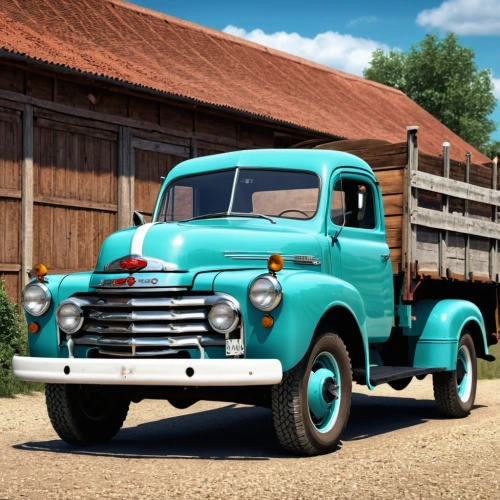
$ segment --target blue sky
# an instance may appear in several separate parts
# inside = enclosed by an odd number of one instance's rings
[[[349,2],[328,1],[258,0],[251,2],[184,0],[133,0],[133,3],[216,29],[221,30],[301,56],[352,73],[359,74],[370,59],[371,52],[377,47],[407,49],[414,43],[422,39],[426,33],[444,33],[454,31],[460,35],[462,43],[474,49],[479,69],[491,68],[496,86],[495,94],[500,101],[500,0],[421,0],[417,2],[353,0]],[[500,103],[492,117],[499,127],[493,138],[500,140]]]

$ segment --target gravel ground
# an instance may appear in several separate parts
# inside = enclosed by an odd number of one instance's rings
[[[407,390],[399,393],[384,385],[372,393],[357,386],[349,424],[340,450],[328,456],[309,458],[296,458],[283,453],[274,435],[270,411],[259,408],[201,402],[186,410],[176,410],[166,402],[147,401],[132,405],[125,427],[110,444],[76,451],[60,440],[51,428],[46,412],[43,395],[23,396],[10,400],[0,400],[0,499],[23,498],[141,498],[260,498],[328,499],[333,498],[500,498],[498,462],[500,455],[500,380],[479,382],[476,407],[468,418],[460,420],[441,419],[434,405],[430,377],[422,381],[413,381]]]

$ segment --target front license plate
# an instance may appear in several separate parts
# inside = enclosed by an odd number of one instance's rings
[[[231,356],[240,355],[244,354],[244,346],[242,340],[238,339],[229,339],[231,340],[226,340],[226,356]]]

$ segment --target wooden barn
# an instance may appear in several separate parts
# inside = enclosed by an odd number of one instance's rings
[[[117,0],[3,0],[0,8],[0,274],[5,278],[10,295],[16,300],[33,264],[41,260],[52,273],[93,269],[101,242],[111,232],[130,225],[133,209],[150,215],[163,176],[183,159],[239,149],[289,147],[311,140],[329,142],[347,139],[377,139],[389,145],[376,156],[366,156],[373,166],[390,168],[407,164],[406,125],[419,125],[419,149],[428,155],[429,168],[440,168],[443,140],[451,141],[451,160],[463,161],[468,151],[479,168],[489,160],[441,124],[401,92],[212,30]],[[401,189],[394,185],[395,216],[401,217]],[[491,183],[492,167],[481,173],[479,183]],[[401,234],[394,234],[393,249],[401,248]]]

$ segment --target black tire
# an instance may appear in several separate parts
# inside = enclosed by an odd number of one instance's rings
[[[477,382],[477,362],[475,349],[473,339],[469,333],[464,332],[459,342],[457,356],[457,367],[454,371],[442,372],[433,374],[433,379],[434,395],[439,411],[444,415],[451,418],[462,418],[468,416],[473,407],[475,399]],[[459,393],[459,384],[463,379],[464,374],[460,366],[460,362],[458,358],[459,351],[465,352],[464,349],[468,351],[470,358],[469,372],[467,374],[470,378],[470,387],[461,397]]]
[[[298,365],[284,373],[282,382],[272,388],[272,409],[274,425],[277,436],[282,446],[287,450],[295,454],[311,456],[329,453],[337,449],[342,434],[347,424],[350,412],[352,387],[352,372],[350,358],[342,339],[334,333],[322,333],[316,337],[307,353]],[[325,354],[333,357],[338,367],[341,389],[339,403],[339,408],[335,422],[332,427],[324,432],[320,432],[314,424],[308,401],[308,383],[312,368],[317,358]]]
[[[130,401],[106,399],[99,399],[99,390],[91,386],[84,386],[68,384],[46,384],[46,403],[50,420],[54,429],[61,439],[72,445],[85,446],[105,443],[115,436],[122,426],[126,418],[130,403]]]

